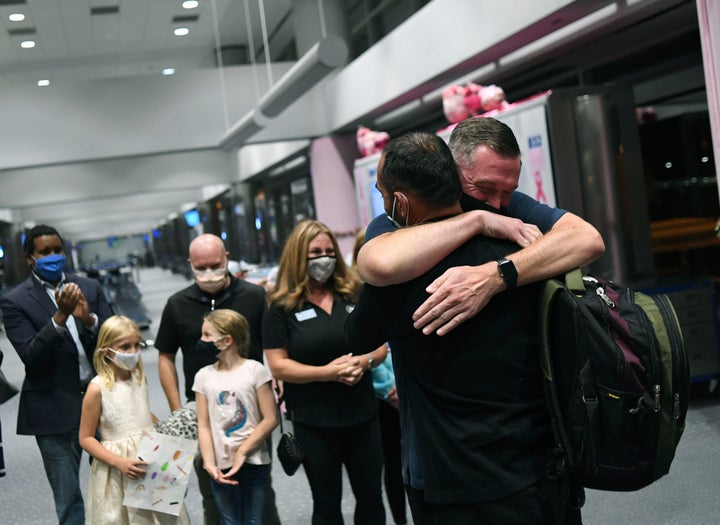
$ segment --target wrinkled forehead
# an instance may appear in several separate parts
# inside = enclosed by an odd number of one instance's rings
[[[476,185],[480,183],[489,184],[499,189],[506,190],[513,190],[517,187],[520,175],[521,167],[521,157],[503,157],[496,153],[491,148],[481,147],[476,151],[474,162],[470,165],[459,169],[461,180],[464,187],[467,183]]]
[[[201,265],[206,266],[225,263],[226,253],[224,246],[220,244],[210,243],[203,243],[192,247],[189,253],[189,259],[194,266],[198,266]]]

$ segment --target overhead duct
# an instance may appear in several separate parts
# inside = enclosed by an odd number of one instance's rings
[[[264,128],[270,122],[257,108],[250,111],[235,124],[231,127],[222,140],[220,145],[225,150],[231,150],[239,147],[247,141],[252,136]]]
[[[257,107],[246,114],[243,118],[230,128],[221,141],[221,147],[227,151],[240,146],[256,133],[268,125],[270,118],[276,117],[289,106],[300,98],[321,80],[336,68],[345,63],[348,53],[348,47],[344,40],[337,36],[331,35],[319,41],[284,74],[260,100]]]
[[[344,63],[347,57],[348,49],[344,40],[337,36],[331,35],[319,41],[304,55],[275,83],[269,92],[259,100],[258,107],[265,115],[273,119],[336,68]]]

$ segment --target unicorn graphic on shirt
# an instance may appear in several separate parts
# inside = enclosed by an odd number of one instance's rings
[[[228,391],[221,391],[217,397],[217,404],[223,431],[228,438],[231,433],[243,427],[247,418],[247,414],[242,402],[238,397],[236,393]]]

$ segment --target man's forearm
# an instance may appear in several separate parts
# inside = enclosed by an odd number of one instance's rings
[[[565,213],[548,233],[529,246],[507,257],[513,261],[518,273],[518,285],[523,285],[558,275],[578,267],[584,266],[594,261],[604,253],[605,247],[602,237],[594,227],[579,217],[570,213]]]
[[[432,295],[413,313],[414,326],[427,334],[435,332],[439,335],[444,335],[483,309],[494,295],[506,289],[506,285],[501,278],[495,260],[478,266],[467,266],[450,268],[425,289]],[[593,226],[576,216],[566,212],[556,223],[550,231],[527,247],[506,257],[514,263],[518,274],[517,285],[522,285],[546,279],[591,262],[598,258],[604,251],[604,244],[600,235]]]
[[[361,249],[358,255],[358,269],[362,278],[367,282],[376,286],[386,286],[408,281],[417,277],[428,271],[453,251],[474,236],[482,232],[484,227],[483,212],[473,211],[446,220],[399,229],[379,236],[367,242]]]
[[[158,371],[161,385],[166,396],[171,412],[182,406],[180,397],[177,372],[175,366],[174,359],[165,355],[161,352],[158,359]]]

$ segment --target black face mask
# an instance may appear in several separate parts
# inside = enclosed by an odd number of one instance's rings
[[[208,341],[199,340],[196,344],[196,348],[198,352],[202,357],[215,360],[220,351],[216,346],[214,342]]]

